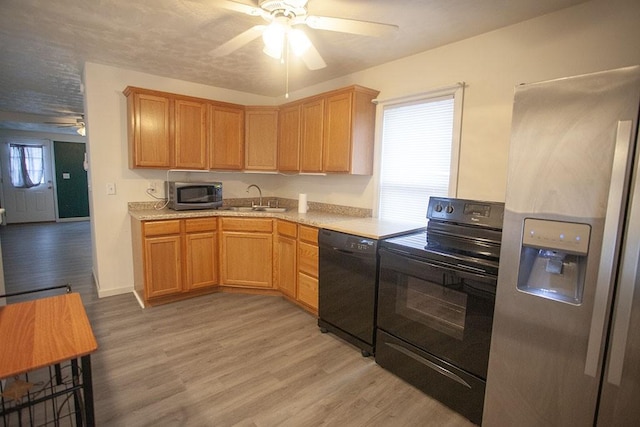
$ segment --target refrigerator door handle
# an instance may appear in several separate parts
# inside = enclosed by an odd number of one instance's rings
[[[614,261],[618,239],[625,185],[627,174],[628,163],[632,141],[632,121],[618,121],[610,187],[609,189],[602,245],[596,285],[596,289],[585,362],[585,374],[595,378],[598,370],[604,329],[606,320],[608,297],[613,277]]]
[[[616,307],[614,312],[613,327],[610,350],[610,358],[608,364],[608,382],[619,387],[621,381],[632,307],[638,271],[638,264],[640,256],[640,182],[638,182],[637,169],[633,178],[632,199],[628,219],[624,245],[622,254],[621,275],[618,284],[618,291],[616,299]],[[640,152],[638,152],[638,161],[640,161]]]

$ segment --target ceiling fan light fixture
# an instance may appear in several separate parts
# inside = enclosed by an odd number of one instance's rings
[[[304,32],[299,29],[291,29],[288,34],[288,40],[292,50],[296,56],[300,56],[304,54],[311,46],[311,42]]]
[[[284,25],[277,20],[275,20],[267,26],[262,35],[264,46],[263,52],[276,59],[280,59],[282,55],[283,46],[286,29]]]
[[[79,127],[78,127],[76,131],[79,135],[83,136],[86,136],[86,129],[85,124],[81,122]]]

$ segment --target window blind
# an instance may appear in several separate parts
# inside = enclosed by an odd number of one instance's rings
[[[429,196],[448,196],[452,162],[452,156],[458,154],[452,150],[454,139],[455,99],[454,94],[387,106],[383,109],[383,120],[379,193],[379,218],[403,221],[424,222],[426,214]]]

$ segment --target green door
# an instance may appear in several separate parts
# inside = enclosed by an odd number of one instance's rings
[[[55,170],[57,188],[58,214],[59,219],[72,218],[80,218],[89,217],[88,188],[87,172],[85,171],[83,166],[85,150],[85,143],[79,143],[54,141],[54,148]]]

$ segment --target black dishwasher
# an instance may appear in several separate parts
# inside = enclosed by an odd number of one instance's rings
[[[319,314],[318,325],[322,332],[330,332],[361,349],[362,355],[366,357],[374,353],[375,347],[375,325],[378,279],[378,241],[376,240],[329,230],[321,229],[318,237],[319,253]]]

